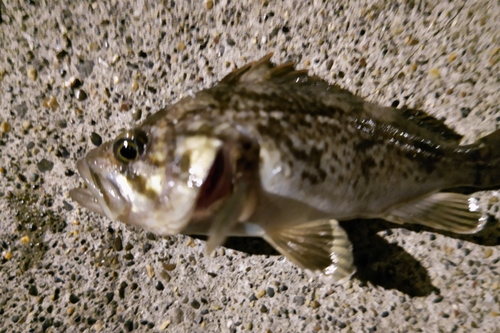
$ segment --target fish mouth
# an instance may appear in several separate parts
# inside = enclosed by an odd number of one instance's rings
[[[195,213],[203,213],[210,209],[213,205],[230,196],[233,191],[233,180],[234,176],[233,167],[231,163],[229,151],[223,145],[217,152],[213,162],[209,171],[200,189],[195,207]]]
[[[124,200],[117,188],[109,181],[100,177],[94,172],[92,171],[86,158],[82,158],[77,163],[77,168],[81,176],[88,188],[77,188],[70,190],[69,194],[71,198],[77,202],[82,206],[98,214],[104,215],[113,220],[117,219],[117,214],[111,211],[110,207],[116,208],[122,206],[118,204]],[[112,195],[108,193],[112,191]],[[113,201],[110,205],[110,200]]]

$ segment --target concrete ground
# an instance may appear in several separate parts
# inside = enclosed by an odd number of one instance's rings
[[[412,226],[405,228],[377,221],[358,221],[346,226],[354,245],[358,272],[350,282],[335,287],[326,277],[310,278],[260,240],[232,239],[212,256],[204,256],[204,240],[185,236],[161,238],[90,213],[68,198],[68,190],[81,184],[74,163],[90,149],[193,90],[211,86],[232,69],[274,51],[274,62],[295,61],[301,67],[379,104],[418,107],[440,118],[470,141],[500,128],[500,3],[496,1],[397,1],[301,1],[295,0],[223,1],[116,1],[18,1],[0,0],[0,332],[245,332],[500,332],[500,260],[499,191],[474,193],[491,217],[485,230],[474,236],[460,236]]]

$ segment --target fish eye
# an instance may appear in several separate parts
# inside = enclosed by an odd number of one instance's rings
[[[145,132],[135,131],[133,132],[128,132],[122,137],[116,140],[113,146],[113,151],[116,158],[124,163],[128,163],[137,160],[143,153],[145,149],[147,142],[147,138]]]

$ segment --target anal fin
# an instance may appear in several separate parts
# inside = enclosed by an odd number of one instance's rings
[[[340,282],[349,278],[356,270],[353,263],[352,246],[345,231],[339,226],[338,221],[331,219],[324,219],[309,222],[295,226],[289,227],[283,229],[267,230],[264,238],[288,259],[301,268],[309,271],[330,275],[336,282]]]
[[[432,228],[439,229],[461,234],[471,234],[480,231],[484,226],[486,222],[486,218],[480,212],[475,199],[471,198],[466,195],[455,193],[436,193],[415,201],[400,206],[393,210],[386,216],[381,216],[388,221],[396,223],[410,223],[427,226]]]

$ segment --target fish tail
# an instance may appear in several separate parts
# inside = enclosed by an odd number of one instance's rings
[[[472,158],[474,159],[475,167],[475,172],[473,186],[480,188],[487,188],[500,186],[500,130],[493,131],[494,132],[479,139],[475,145],[477,148],[473,154]]]

